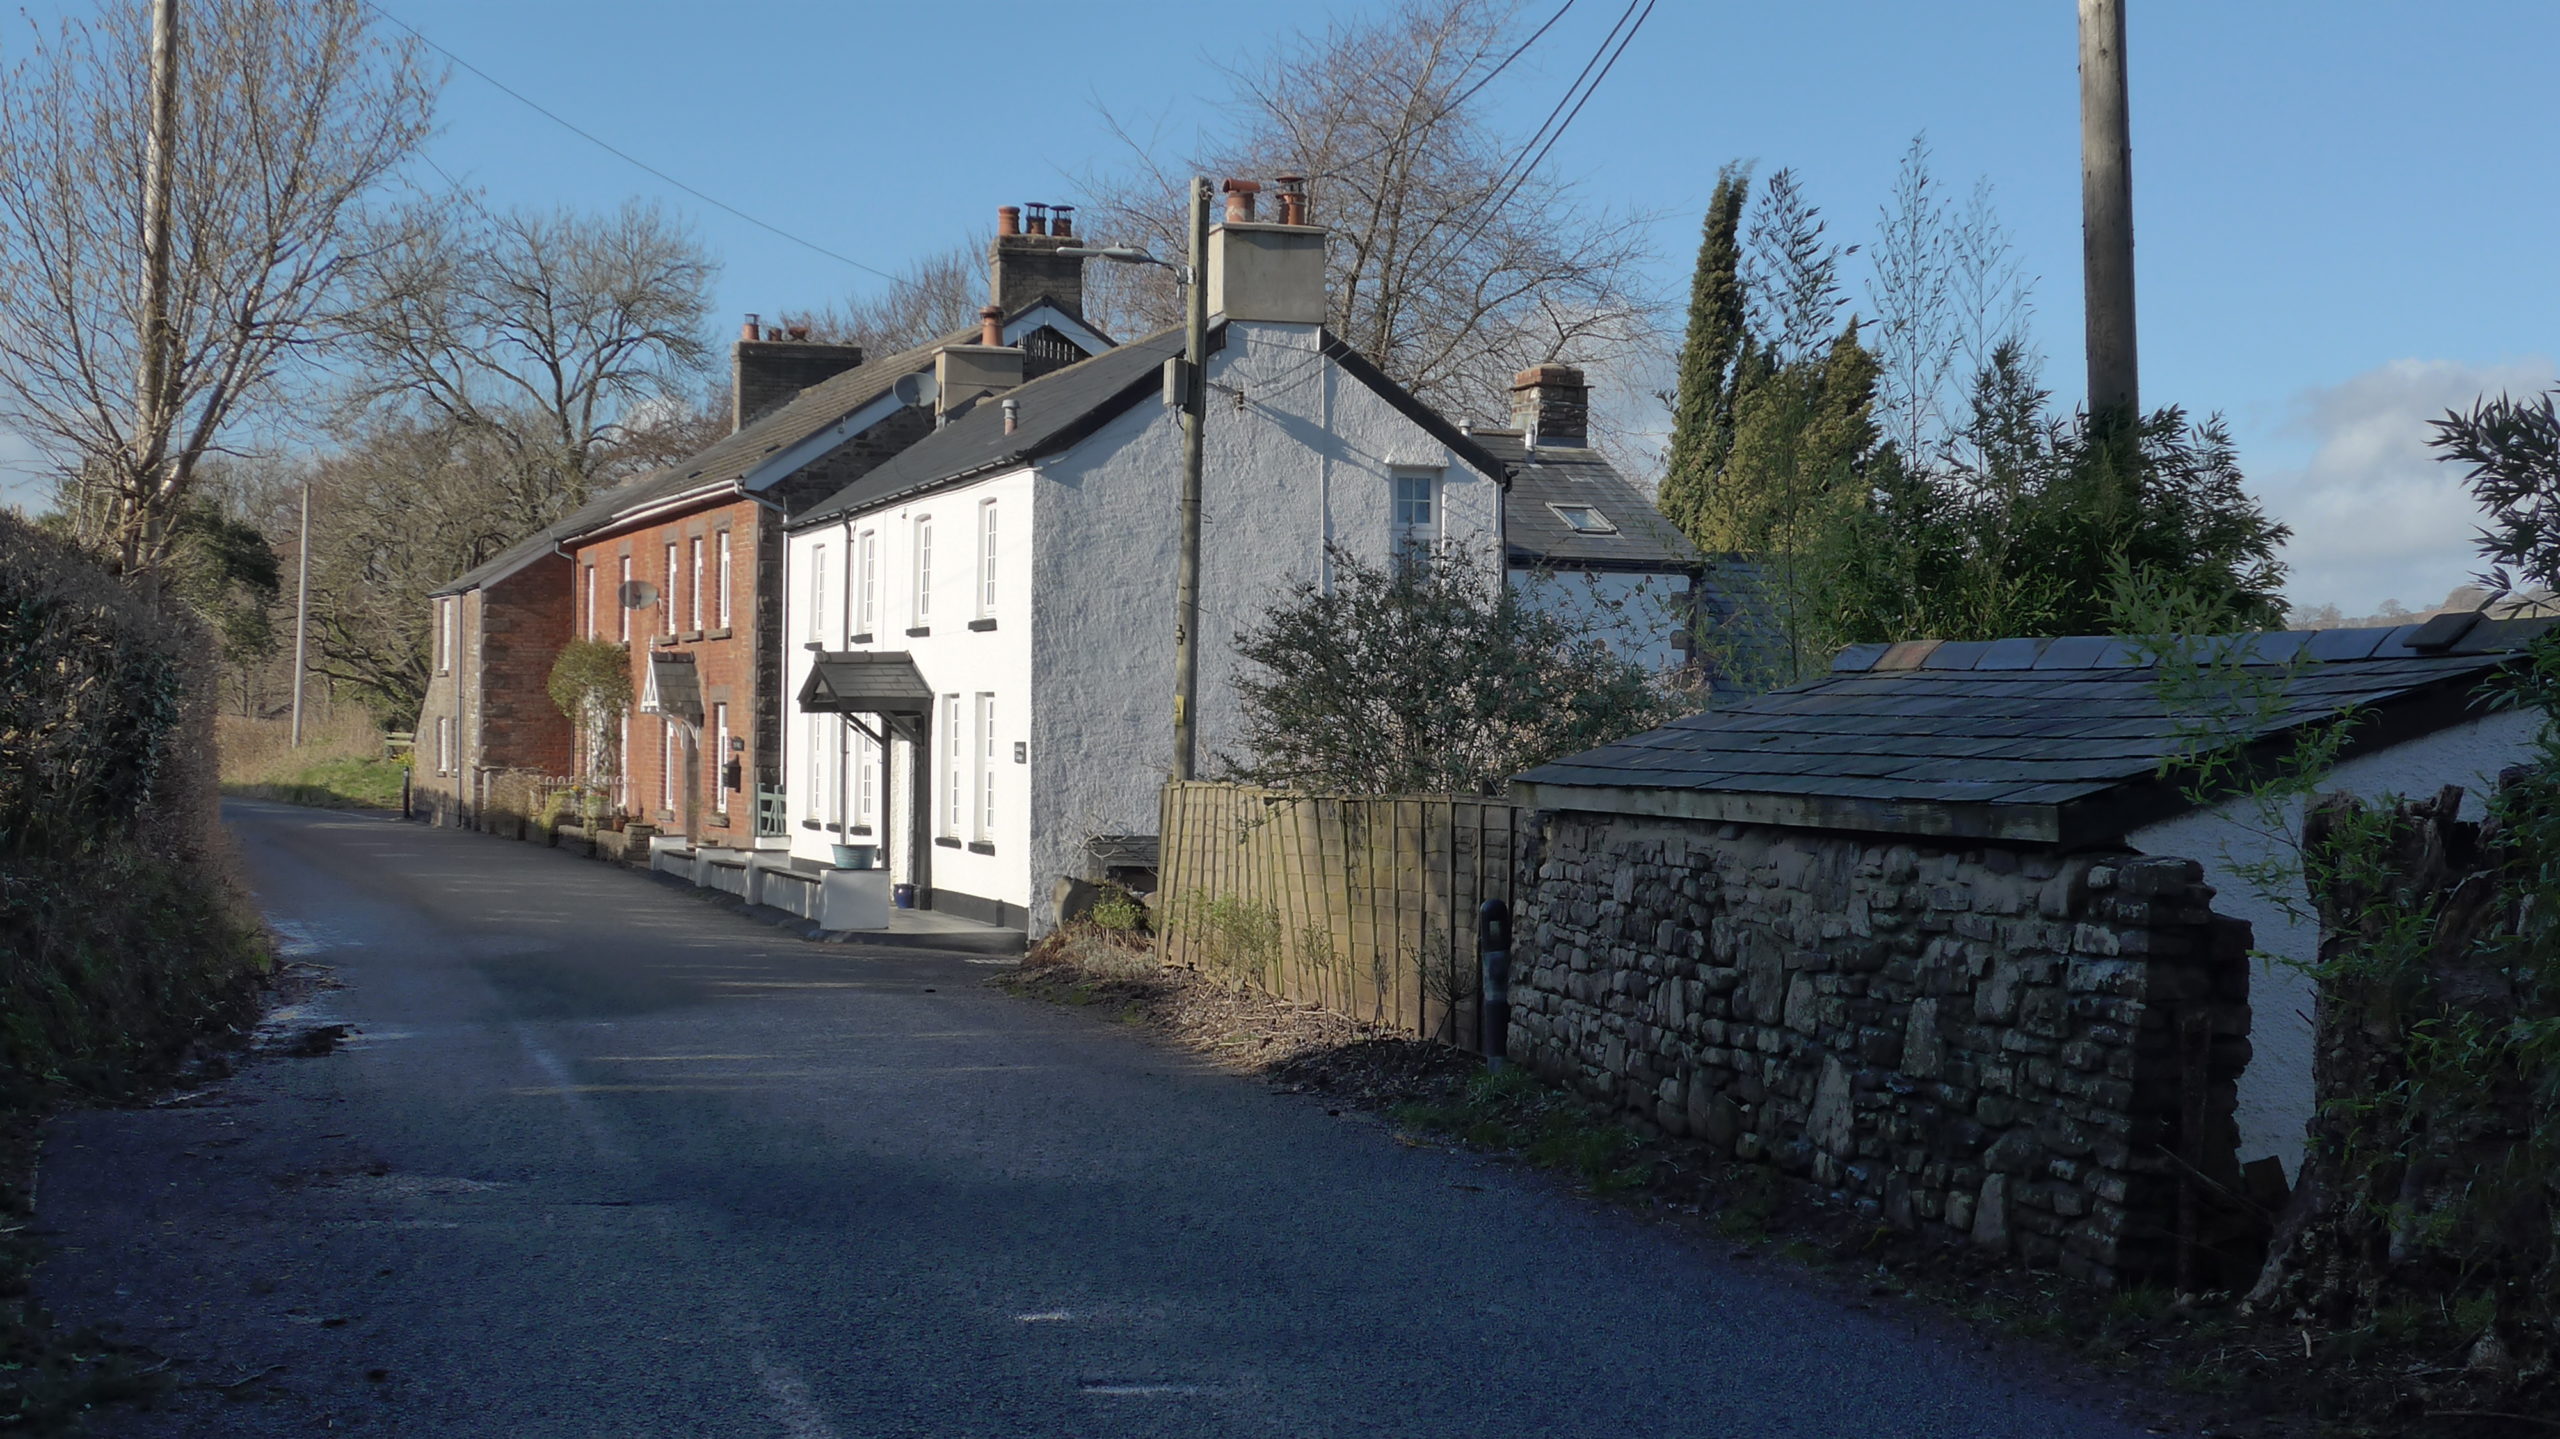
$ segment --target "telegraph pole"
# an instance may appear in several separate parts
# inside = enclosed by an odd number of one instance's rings
[[[311,487],[307,477],[302,488],[293,671],[294,686],[292,700],[291,745],[298,748],[303,743],[305,690],[310,544],[310,521]]]
[[[150,58],[151,106],[146,143],[143,328],[136,401],[134,497],[142,513],[128,518],[123,539],[126,571],[156,562],[161,527],[160,505],[166,445],[164,410],[168,396],[169,304],[172,238],[171,220],[177,99],[175,0],[153,0]]]
[[[1174,715],[1175,749],[1171,777],[1176,781],[1192,780],[1196,771],[1196,709],[1205,383],[1204,370],[1207,326],[1206,263],[1211,191],[1206,177],[1194,175],[1191,182],[1189,251],[1183,391],[1181,409],[1182,448]]]
[[[2128,89],[2126,64],[2124,0],[2078,0],[2083,177],[2085,314],[2089,412],[2094,424],[2131,426],[2139,416]]]

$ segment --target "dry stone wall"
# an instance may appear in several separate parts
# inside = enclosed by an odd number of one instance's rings
[[[2061,1268],[2106,1285],[2172,1273],[2187,1169],[2235,1181],[2234,1088],[2247,1058],[2247,926],[2212,915],[2200,868],[2190,860],[1983,846],[1942,847],[1781,828],[1548,812],[1534,818],[1516,908],[1512,1056],[1535,1071],[1642,1123],[1816,1180],[1883,1223]]]

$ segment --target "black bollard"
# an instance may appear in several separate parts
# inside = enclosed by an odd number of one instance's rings
[[[1507,1030],[1510,1009],[1509,992],[1510,926],[1507,903],[1500,899],[1487,899],[1480,907],[1478,921],[1481,984],[1480,989],[1481,1046],[1490,1072],[1504,1068]]]

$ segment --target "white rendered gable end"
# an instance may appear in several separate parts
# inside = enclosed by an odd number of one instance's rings
[[[1027,335],[1044,326],[1053,329],[1075,343],[1090,357],[1116,347],[1114,343],[1081,320],[1050,304],[1042,303],[1033,306],[1005,325],[1002,331],[1003,342],[1009,346],[1018,346]]]

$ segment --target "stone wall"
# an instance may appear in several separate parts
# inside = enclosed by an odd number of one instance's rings
[[[1512,1056],[1538,1073],[1649,1126],[1812,1179],[1885,1224],[2003,1252],[2107,1285],[2169,1274],[2175,1266],[2184,1164],[2235,1181],[2234,1090],[2247,1056],[2247,927],[2212,915],[2198,866],[2188,860],[1956,844],[1930,845],[1768,827],[1548,812],[1534,818],[1516,906]]]

